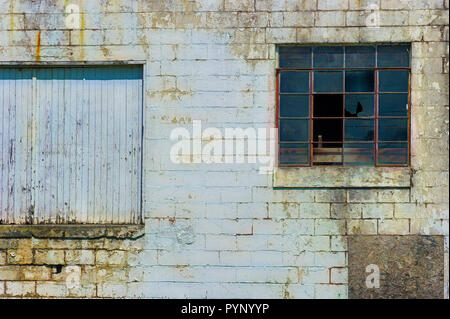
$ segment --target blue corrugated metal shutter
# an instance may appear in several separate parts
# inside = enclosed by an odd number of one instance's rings
[[[125,224],[141,222],[141,180],[142,122],[142,66],[105,66],[104,67],[0,68],[0,152],[1,159],[0,182],[0,223],[76,223]]]

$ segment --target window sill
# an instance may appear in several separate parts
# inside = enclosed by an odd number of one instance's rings
[[[98,225],[78,224],[76,225],[0,225],[0,238],[48,238],[71,239],[94,239],[103,238],[126,239],[135,239],[144,235],[144,224],[134,225]]]
[[[319,167],[280,167],[276,168],[273,178],[273,186],[277,188],[289,187],[296,188],[385,188],[406,188],[411,187],[411,171],[409,167]]]

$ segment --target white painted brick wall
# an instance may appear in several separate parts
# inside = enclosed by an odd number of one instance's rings
[[[90,251],[66,252],[65,259],[85,265],[117,265],[134,264],[130,271],[140,281],[127,284],[108,282],[97,285],[98,297],[243,298],[347,298],[347,235],[358,234],[443,234],[448,239],[448,132],[448,74],[443,74],[442,58],[448,55],[448,0],[380,0],[380,28],[365,27],[367,0],[268,0],[122,1],[121,7],[105,1],[78,1],[84,13],[84,30],[65,30],[64,2],[43,1],[41,6],[29,1],[15,0],[13,16],[8,1],[0,1],[0,61],[36,61],[37,29],[41,30],[40,61],[102,61],[145,60],[143,202],[146,231],[144,251],[136,256],[121,250],[99,251],[94,257]],[[414,185],[411,189],[274,189],[272,177],[258,174],[258,166],[254,164],[173,164],[169,158],[171,129],[182,126],[190,129],[193,120],[200,119],[204,126],[229,127],[272,127],[274,122],[276,50],[275,44],[316,43],[368,43],[373,42],[412,42],[412,83],[413,125],[412,129]],[[57,298],[68,294],[65,286],[53,281],[38,281],[35,285],[36,294]],[[33,289],[31,283],[0,282],[0,294],[25,295]],[[91,294],[91,286],[77,292],[80,296]],[[7,256],[0,251],[0,266]],[[56,254],[42,258],[57,259]]]

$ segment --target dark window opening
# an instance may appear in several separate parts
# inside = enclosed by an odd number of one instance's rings
[[[318,143],[313,143],[313,149],[314,153],[313,161],[315,165],[335,165],[342,164],[342,158],[340,149],[342,148],[343,132],[343,95],[335,94],[319,94],[313,96],[313,140]]]
[[[279,48],[279,61],[277,93],[277,124],[279,128],[279,166],[337,165],[342,166],[408,166],[410,154],[409,136],[410,116],[409,100],[410,76],[409,57],[410,47],[406,45],[380,46],[319,46],[315,47],[293,46],[283,46]]]

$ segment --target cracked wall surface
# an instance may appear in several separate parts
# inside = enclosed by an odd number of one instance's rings
[[[347,240],[356,235],[387,236],[431,235],[442,237],[441,258],[448,274],[449,212],[448,156],[449,120],[449,53],[448,0],[245,0],[94,0],[38,1],[0,0],[0,62],[6,64],[144,61],[143,210],[145,234],[138,238],[22,238],[0,237],[0,297],[41,297],[242,298],[349,298],[349,251]],[[290,183],[299,179],[298,173],[285,171],[277,176],[259,174],[257,164],[175,164],[170,161],[170,130],[179,127],[191,129],[193,120],[200,120],[205,127],[273,127],[275,120],[275,88],[276,50],[277,44],[325,44],[411,43],[411,169],[404,176],[397,172],[402,183],[385,187],[359,184],[355,186],[315,184],[314,188]],[[79,6],[79,28],[68,29],[66,7],[71,4]],[[373,3],[378,4],[379,26],[367,27],[367,19],[372,12],[366,9]],[[72,265],[80,270],[80,285],[69,289],[67,281]],[[448,297],[448,275],[441,285],[442,295],[430,291],[430,295]],[[301,179],[316,178],[312,172],[302,171]]]

